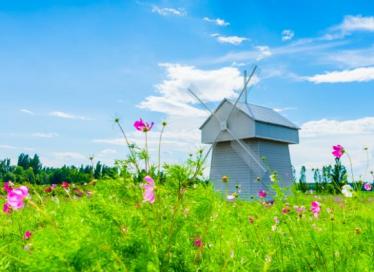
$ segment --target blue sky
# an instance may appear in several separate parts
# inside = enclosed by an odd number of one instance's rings
[[[301,144],[291,148],[294,165],[305,164],[312,167],[331,162],[330,146],[335,143],[344,144],[351,153],[358,170],[366,169],[366,156],[363,152],[363,146],[371,147],[369,157],[373,157],[374,140],[374,43],[374,5],[369,1],[307,1],[300,3],[289,1],[175,1],[15,1],[0,2],[0,85],[1,103],[0,158],[14,158],[20,152],[39,153],[46,164],[53,165],[88,163],[88,154],[95,154],[97,158],[107,163],[125,156],[126,151],[112,122],[116,115],[120,116],[132,140],[138,142],[141,136],[133,131],[132,122],[139,117],[158,123],[167,119],[169,123],[163,156],[168,161],[183,160],[187,154],[200,146],[197,127],[206,116],[184,90],[191,85],[213,107],[225,96],[233,97],[242,82],[240,73],[256,64],[260,67],[256,82],[250,91],[249,102],[275,108],[301,127]],[[157,127],[151,137],[157,139]]]

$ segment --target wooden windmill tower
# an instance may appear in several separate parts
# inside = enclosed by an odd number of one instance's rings
[[[200,127],[203,144],[211,144],[205,159],[212,150],[210,173],[210,179],[218,190],[225,190],[225,186],[221,180],[222,176],[228,176],[230,180],[229,185],[229,191],[234,192],[236,184],[241,186],[241,198],[249,198],[256,195],[260,189],[270,190],[270,175],[274,171],[278,174],[280,186],[289,186],[292,182],[292,169],[289,150],[289,144],[295,144],[299,143],[298,127],[277,112],[272,109],[247,103],[247,88],[256,70],[256,66],[248,78],[245,73],[244,86],[235,101],[224,99],[214,111],[210,111],[204,102],[189,88],[189,92],[210,112],[210,116]]]

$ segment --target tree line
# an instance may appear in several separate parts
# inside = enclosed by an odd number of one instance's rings
[[[85,183],[91,181],[92,179],[111,178],[115,178],[119,176],[120,172],[119,168],[116,166],[112,167],[104,165],[99,160],[96,164],[88,165],[82,165],[79,167],[65,165],[59,168],[43,166],[39,156],[35,154],[32,156],[23,153],[18,156],[17,165],[12,165],[10,159],[6,159],[0,160],[0,181],[10,181],[20,183],[43,184],[58,184],[64,181],[71,183]]]

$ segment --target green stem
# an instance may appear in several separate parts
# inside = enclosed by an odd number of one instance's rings
[[[165,126],[162,126],[162,127],[159,138],[158,156],[158,173],[160,176],[161,162],[161,147],[162,137],[164,132]]]
[[[148,166],[149,162],[148,157],[148,139],[147,132],[143,132],[145,133],[145,170],[148,174]]]
[[[121,131],[123,136],[125,140],[131,155],[131,156],[134,160],[134,162],[133,163],[138,173],[140,173],[140,169],[137,163],[136,158],[133,152],[133,149],[132,149],[129,141],[124,130],[119,122],[116,122]]]

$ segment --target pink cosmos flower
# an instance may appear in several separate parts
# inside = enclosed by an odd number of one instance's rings
[[[311,210],[315,217],[318,217],[321,210],[321,207],[319,203],[320,202],[314,201],[311,204]]]
[[[25,240],[27,240],[31,238],[32,234],[30,231],[26,231],[23,238]]]
[[[364,189],[367,191],[371,191],[372,189],[372,185],[369,183],[365,183],[364,185]]]
[[[336,157],[334,158],[340,159],[343,155],[345,152],[344,148],[342,147],[344,146],[338,145],[334,146],[333,145],[333,150],[332,154]]]
[[[155,195],[154,191],[155,183],[153,179],[149,176],[147,176],[143,179],[147,182],[146,183],[143,187],[144,188],[143,199],[144,202],[148,202],[152,204],[155,202]]]
[[[8,192],[7,199],[7,203],[11,208],[15,210],[20,209],[24,207],[24,200],[28,195],[28,188],[25,186],[20,186],[22,187],[12,189],[12,190]]]
[[[64,181],[63,183],[62,181],[61,187],[63,187],[65,189],[69,188],[69,186],[70,186],[68,182]]]
[[[305,207],[303,206],[294,206],[295,210],[296,210],[297,214],[301,215],[305,210]]]
[[[11,212],[11,208],[9,204],[8,203],[4,203],[3,208],[3,212],[6,213],[10,213]]]
[[[9,182],[5,182],[4,185],[4,191],[8,193],[8,192],[12,190],[12,187],[10,183]]]
[[[194,240],[194,246],[198,248],[201,248],[203,245],[203,243],[201,238],[198,238]]]
[[[149,131],[153,128],[154,122],[148,123],[149,122],[144,122],[140,117],[140,119],[134,122],[134,126],[136,130],[144,132],[148,132]]]
[[[261,198],[265,198],[267,195],[266,191],[265,190],[261,190],[258,192],[258,196]]]

